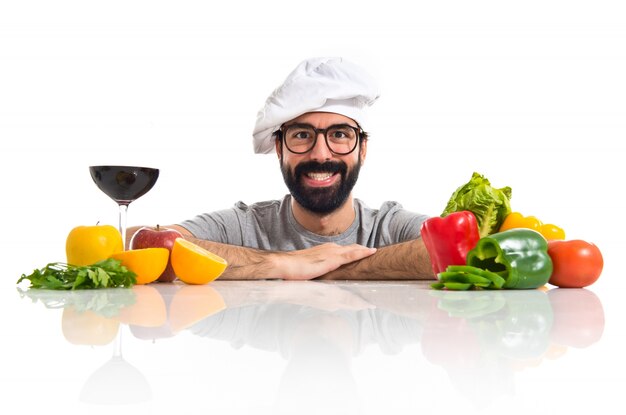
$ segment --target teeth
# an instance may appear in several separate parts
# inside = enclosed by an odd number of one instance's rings
[[[308,173],[307,176],[312,179],[317,181],[321,181],[325,180],[329,178],[334,174],[331,173]]]

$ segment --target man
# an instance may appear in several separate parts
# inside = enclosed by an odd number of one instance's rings
[[[378,210],[370,209],[351,194],[367,154],[367,134],[362,128],[365,122],[365,110],[379,98],[376,83],[359,67],[339,58],[316,58],[303,61],[273,93],[259,112],[253,134],[255,151],[259,153],[276,152],[285,182],[291,193],[282,200],[263,202],[248,206],[240,202],[231,209],[201,215],[171,227],[180,231],[185,238],[225,258],[229,264],[221,279],[397,279],[433,278],[429,257],[420,236],[420,225],[427,217],[406,211],[396,202],[387,202]]]

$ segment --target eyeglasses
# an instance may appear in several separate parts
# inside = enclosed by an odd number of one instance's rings
[[[303,154],[312,150],[316,143],[319,134],[323,134],[325,139],[326,144],[332,153],[339,155],[347,155],[354,151],[361,135],[364,132],[359,128],[345,124],[333,125],[325,129],[318,129],[308,124],[293,124],[284,126],[280,129],[285,145],[290,152],[297,154]]]

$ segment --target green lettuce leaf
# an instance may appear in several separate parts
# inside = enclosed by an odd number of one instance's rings
[[[478,173],[474,172],[469,182],[459,187],[452,195],[448,203],[441,216],[444,217],[454,212],[467,210],[473,212],[476,217],[479,226],[480,238],[497,232],[507,215],[511,213],[510,201],[513,190],[509,187],[505,187],[498,189],[492,187],[488,179]]]

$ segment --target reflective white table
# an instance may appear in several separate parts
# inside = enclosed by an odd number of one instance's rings
[[[4,396],[2,406],[17,405],[21,413],[136,413],[319,414],[489,413],[565,413],[569,412],[620,413],[608,400],[622,395],[625,384],[623,356],[625,311],[619,297],[593,289],[555,289],[516,291],[445,292],[430,290],[428,282],[313,282],[260,281],[236,282],[218,280],[207,286],[190,286],[180,283],[143,285],[128,289],[69,292],[30,290],[17,286],[2,291],[4,318],[2,365],[0,387]]]

